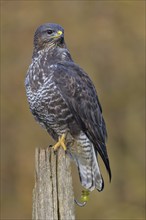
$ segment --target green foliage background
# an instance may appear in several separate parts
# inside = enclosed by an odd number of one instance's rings
[[[33,33],[39,25],[47,22],[60,23],[65,29],[65,36],[66,42],[74,59],[91,77],[97,89],[102,106],[108,130],[108,143],[107,145],[110,158],[113,176],[112,182],[110,185],[103,163],[101,167],[105,182],[105,187],[104,191],[100,193],[95,191],[91,194],[89,202],[85,208],[80,208],[76,207],[76,217],[79,219],[138,219],[136,220],[144,219],[145,183],[145,167],[144,136],[145,132],[144,121],[144,90],[145,38],[144,34],[145,28],[145,1],[43,1],[1,1],[1,56],[1,125],[2,129],[1,150],[1,160],[2,164],[1,187],[2,213],[1,219],[31,219],[32,199],[32,191],[34,184],[34,152],[36,147],[44,147],[53,142],[48,135],[34,120],[28,108],[24,86],[24,80],[27,69],[31,61]],[[76,197],[80,196],[81,188],[78,179],[78,175],[74,167],[73,172],[74,186]]]

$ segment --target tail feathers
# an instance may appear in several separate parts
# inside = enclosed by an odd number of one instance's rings
[[[94,153],[91,163],[81,164],[81,160],[78,164],[79,175],[82,186],[87,189],[91,191],[92,191],[96,188],[98,191],[102,191],[104,187],[104,181],[100,172],[97,160],[94,152],[93,151],[93,155]]]
[[[93,145],[84,133],[81,131],[77,138],[76,136],[74,145],[71,147],[69,147],[69,151],[68,152],[72,158],[76,163],[78,168],[80,180],[83,187],[91,191],[92,191],[96,188],[98,191],[102,191],[104,187],[104,182],[101,174],[100,171],[97,159],[97,154],[95,150]]]
[[[100,188],[99,186],[96,181],[95,186],[95,187],[100,193],[104,188],[104,180],[102,176],[101,175],[102,183]]]

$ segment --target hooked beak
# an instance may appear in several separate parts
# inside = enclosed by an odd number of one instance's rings
[[[57,34],[59,36],[63,35],[62,34],[62,31],[58,31]]]
[[[58,31],[54,36],[51,37],[53,38],[58,38],[64,33],[62,31]]]

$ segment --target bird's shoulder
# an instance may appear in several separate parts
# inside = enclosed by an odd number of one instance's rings
[[[55,66],[54,67],[54,71],[53,75],[54,79],[55,82],[58,86],[64,93],[65,94],[70,97],[74,97],[80,102],[81,100],[85,100],[85,96],[89,101],[89,99],[93,101],[93,103],[94,103],[99,106],[101,113],[102,111],[102,110],[98,97],[97,92],[94,85],[92,81],[88,75],[80,66],[73,62],[60,62]]]
[[[86,72],[78,65],[72,61],[68,62],[64,61],[66,62],[58,62],[57,64],[51,65],[53,69],[54,66],[54,76],[57,80],[58,81],[62,82],[62,79],[64,79],[72,82],[72,84],[76,83],[76,85],[85,86],[85,85],[93,89],[94,89],[94,86],[90,78]]]

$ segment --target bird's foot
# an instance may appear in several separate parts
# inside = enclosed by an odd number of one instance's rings
[[[84,189],[83,191],[82,189],[81,202],[76,199],[74,200],[77,205],[81,207],[85,206],[89,199],[89,197],[90,191],[86,189]]]
[[[65,144],[65,139],[66,135],[64,134],[60,137],[59,137],[58,141],[53,147],[53,148],[55,151],[60,147],[62,147],[64,150],[65,152],[67,149],[67,148]]]

